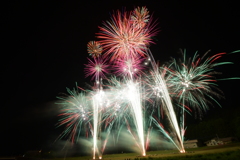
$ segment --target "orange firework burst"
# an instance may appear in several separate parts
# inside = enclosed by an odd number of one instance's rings
[[[132,22],[135,27],[140,28],[145,27],[145,26],[148,22],[150,17],[149,14],[149,12],[146,7],[141,7],[143,8],[138,7],[136,8],[135,9],[132,14],[131,19]]]
[[[102,48],[100,43],[96,41],[91,41],[89,42],[88,42],[87,46],[87,50],[90,56],[94,57],[92,58],[99,57],[100,56],[102,52]]]

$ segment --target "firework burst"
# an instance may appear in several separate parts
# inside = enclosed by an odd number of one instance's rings
[[[99,57],[102,53],[102,48],[99,42],[95,41],[90,41],[87,45],[87,50],[90,56],[92,56],[94,58]]]
[[[146,55],[146,49],[149,44],[154,42],[150,38],[156,34],[156,30],[154,30],[154,27],[150,24],[146,25],[146,26],[141,28],[135,27],[136,26],[131,23],[131,16],[132,16],[131,12],[127,12],[127,11],[122,13],[118,11],[112,15],[112,19],[103,23],[103,27],[99,27],[101,31],[97,34],[97,38],[101,39],[100,42],[102,45],[105,52],[104,55],[107,56],[111,56],[111,61],[113,61],[120,58],[121,59],[135,58],[136,56],[140,56],[145,57]]]
[[[223,94],[221,90],[217,86],[216,81],[217,83],[216,75],[221,74],[213,69],[218,66],[228,64],[233,64],[230,62],[218,62],[218,59],[227,53],[219,53],[212,56],[208,57],[207,56],[210,51],[206,52],[204,56],[200,57],[197,52],[196,52],[192,58],[186,59],[186,51],[184,50],[182,59],[178,61],[174,58],[168,67],[164,67],[163,69],[166,73],[164,78],[166,79],[168,86],[169,91],[175,94],[169,94],[175,102],[175,112],[179,115],[175,116],[179,118],[179,123],[181,134],[182,139],[184,139],[185,129],[186,131],[185,124],[185,114],[186,112],[190,113],[192,111],[190,108],[194,109],[196,114],[201,117],[203,111],[206,112],[209,108],[209,104],[212,104],[212,101],[221,106],[215,98],[215,97],[219,98],[223,98]]]
[[[130,59],[132,58],[122,60],[120,59],[119,59],[115,62],[113,66],[116,71],[115,73],[118,75],[123,76],[127,76],[129,77],[134,76],[136,77],[142,74],[143,74],[143,69],[147,66],[145,65],[144,64],[145,58],[137,57],[134,59]]]
[[[87,136],[91,130],[91,126],[90,122],[91,118],[91,109],[89,109],[89,103],[88,98],[84,92],[80,92],[78,88],[71,90],[67,88],[69,95],[64,95],[60,97],[57,98],[61,100],[58,104],[62,107],[61,112],[59,115],[60,119],[58,124],[57,125],[58,127],[62,126],[66,126],[64,132],[58,137],[61,138],[69,136],[68,137],[72,140],[70,141],[75,142],[80,135],[80,132],[85,130]]]
[[[196,52],[193,58],[186,59],[186,50],[183,53],[183,58],[179,60],[179,62],[174,59],[169,66],[165,68],[167,71],[167,76],[171,76],[168,79],[169,88],[175,95],[181,101],[185,100],[192,107],[197,109],[201,114],[201,111],[206,111],[209,109],[208,104],[211,104],[212,100],[216,102],[218,101],[213,96],[220,98],[223,97],[221,90],[217,86],[216,82],[217,82],[216,76],[222,73],[220,73],[215,71],[214,68],[221,65],[232,64],[231,62],[217,62],[217,60],[227,53],[219,53],[214,55],[210,57],[206,57],[209,51],[205,53],[203,57],[200,57]]]
[[[92,76],[92,80],[94,79],[99,83],[100,78],[105,78],[105,74],[109,73],[108,69],[109,65],[107,64],[107,60],[102,58],[103,57],[96,57],[98,58],[93,58],[93,60],[92,60],[88,58],[89,63],[84,65],[86,66],[85,69],[86,77],[91,76]]]
[[[146,25],[149,21],[150,17],[148,9],[145,7],[138,7],[136,8],[135,8],[131,16],[131,22],[132,22],[134,27],[139,28],[137,29],[145,27]]]

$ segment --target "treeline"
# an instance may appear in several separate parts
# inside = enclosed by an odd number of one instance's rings
[[[205,141],[209,140],[216,137],[220,138],[231,137],[235,137],[239,139],[240,139],[240,106],[235,106],[237,107],[225,108],[218,108],[214,110],[210,113],[206,113],[206,115],[202,117],[202,120],[195,120],[195,123],[185,124],[187,125],[187,129],[185,135],[186,140],[197,139]]]

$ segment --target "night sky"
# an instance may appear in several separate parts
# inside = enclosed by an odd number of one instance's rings
[[[1,19],[3,26],[2,30],[1,65],[2,85],[1,122],[1,146],[0,155],[8,155],[19,154],[29,150],[35,150],[51,144],[57,138],[59,131],[55,129],[55,123],[57,123],[58,108],[53,104],[60,92],[66,93],[66,87],[73,88],[77,82],[80,87],[85,87],[85,83],[90,83],[89,79],[85,78],[83,69],[88,57],[87,48],[87,43],[92,40],[96,40],[95,35],[98,31],[98,26],[102,26],[102,22],[110,19],[110,15],[113,10],[122,9],[132,10],[136,6],[146,6],[155,19],[158,19],[158,26],[161,31],[156,37],[155,44],[150,46],[153,56],[162,63],[170,60],[170,57],[177,57],[180,48],[185,49],[190,57],[197,51],[202,55],[211,48],[211,55],[221,52],[231,52],[240,49],[239,37],[240,38],[239,8],[238,3],[213,1],[209,2],[194,1],[174,2],[148,1],[140,0],[128,2],[122,1],[117,2],[115,1],[89,1],[85,2],[81,1],[16,1],[2,2],[2,8]],[[233,80],[219,83],[219,88],[223,90],[226,99],[220,101],[224,108],[240,107],[239,96],[240,85],[239,84],[240,80]],[[226,56],[220,60],[234,62],[235,64],[217,68],[223,73],[222,77],[240,77],[239,68],[240,53]],[[211,110],[216,113],[222,108],[216,107]]]

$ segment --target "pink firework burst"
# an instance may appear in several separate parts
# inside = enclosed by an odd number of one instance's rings
[[[134,25],[133,24],[131,20],[132,15],[131,13],[133,12],[128,12],[126,11],[122,13],[120,11],[116,11],[112,16],[111,20],[103,23],[103,27],[99,27],[101,32],[97,33],[97,38],[101,39],[100,42],[102,45],[105,57],[106,56],[111,56],[110,62],[119,59],[125,59],[139,57],[137,56],[145,57],[147,48],[150,44],[151,43],[153,43],[151,37],[155,35],[157,32],[155,28],[155,24],[149,23],[143,27],[139,28]]]
[[[102,48],[99,42],[95,41],[92,41],[88,42],[87,46],[87,50],[90,56],[94,57],[95,58],[100,56],[102,52]]]
[[[84,65],[87,67],[84,68],[85,74],[86,77],[91,76],[92,76],[92,80],[95,79],[97,81],[99,81],[99,78],[105,78],[105,74],[108,73],[108,67],[106,59],[104,59],[101,57],[95,57],[97,58],[93,58],[93,60],[92,60],[88,58],[88,62],[90,63]]]
[[[123,59],[119,59],[116,61],[115,62],[114,67],[116,71],[116,74],[127,76],[135,76],[135,77],[141,74],[142,74],[142,70],[143,70],[145,66],[144,65],[145,58],[139,57],[135,57],[137,58],[132,59],[134,58]]]

